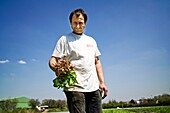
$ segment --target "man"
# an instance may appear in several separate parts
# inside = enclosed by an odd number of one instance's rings
[[[64,91],[67,98],[68,107],[70,113],[102,113],[102,106],[101,99],[102,101],[101,93],[104,92],[104,94],[105,98],[108,94],[108,90],[105,83],[104,76],[102,69],[102,65],[98,57],[100,54],[100,52],[97,47],[96,41],[91,37],[84,34],[84,30],[86,25],[87,19],[87,15],[84,11],[83,9],[77,9],[72,12],[71,13],[69,17],[70,22],[73,32],[69,34],[65,35],[62,36],[58,41],[55,48],[51,58],[49,62],[49,65],[52,70],[55,71],[57,63],[58,60],[64,58],[69,60],[74,67],[76,72],[77,78],[76,77],[77,82],[76,84],[68,88],[64,88]]]

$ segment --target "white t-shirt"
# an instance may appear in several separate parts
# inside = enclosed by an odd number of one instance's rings
[[[74,67],[75,67],[75,71],[77,76],[76,81],[77,79],[77,83],[73,86],[72,86],[67,89],[66,88],[63,90],[68,91],[89,92],[90,92],[94,91],[98,89],[99,89],[99,82],[96,70],[95,63],[95,57],[101,55],[100,51],[99,51],[95,40],[91,37],[84,34],[82,35],[77,35],[73,33],[70,33],[70,34],[62,36],[58,41],[55,48],[53,53],[52,56],[62,58],[64,57],[69,60]]]

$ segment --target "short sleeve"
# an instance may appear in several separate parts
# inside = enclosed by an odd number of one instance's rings
[[[98,48],[96,41],[95,44],[96,45],[95,48],[95,55],[96,57],[101,55],[101,53]]]
[[[53,52],[52,56],[61,58],[65,56],[66,56],[66,37],[64,36],[62,36],[58,41]]]

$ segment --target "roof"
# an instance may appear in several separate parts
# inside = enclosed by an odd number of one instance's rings
[[[18,97],[16,98],[1,98],[0,101],[11,100],[15,100],[17,104],[16,107],[17,108],[31,108],[31,106],[29,106],[29,101],[32,100],[26,97]]]
[[[15,98],[17,102],[22,103],[27,103],[32,99],[30,99],[26,97],[18,97],[20,98]]]

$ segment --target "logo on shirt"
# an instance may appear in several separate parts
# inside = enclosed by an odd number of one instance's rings
[[[86,44],[87,47],[92,47],[94,46],[90,44]]]

